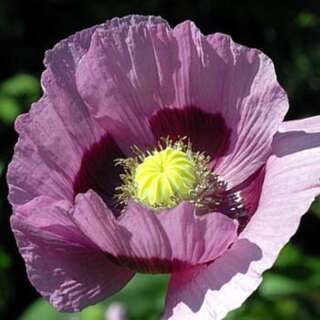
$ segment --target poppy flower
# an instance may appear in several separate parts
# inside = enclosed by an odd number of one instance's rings
[[[78,33],[62,41],[46,53],[44,61],[46,68],[42,76],[43,96],[28,112],[17,119],[16,126],[19,137],[8,172],[9,198],[13,208],[11,225],[30,280],[39,293],[59,310],[77,311],[116,293],[137,273],[171,273],[164,319],[221,319],[231,310],[240,306],[262,281],[262,273],[274,263],[280,251],[297,229],[301,218],[320,191],[320,117],[294,121],[283,121],[288,109],[287,95],[277,81],[272,61],[260,51],[237,44],[228,36],[220,33],[204,36],[191,21],[186,21],[171,29],[167,22],[158,17],[130,16],[115,19]]]

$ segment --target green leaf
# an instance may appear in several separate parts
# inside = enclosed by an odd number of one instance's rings
[[[0,121],[4,122],[6,124],[11,124],[15,119],[21,112],[22,111],[19,104],[17,102],[14,98],[4,96],[0,96]]]
[[[29,307],[20,319],[23,320],[37,320],[41,319],[52,320],[63,320],[67,319],[66,315],[62,313],[61,314],[54,310],[52,306],[45,301],[41,299],[39,299]]]
[[[297,315],[300,308],[298,301],[290,298],[280,298],[273,302],[274,303],[274,307],[279,319],[294,319],[296,315]],[[264,313],[267,314],[267,313],[268,312]]]
[[[299,293],[303,288],[303,283],[300,282],[302,281],[295,280],[279,274],[271,273],[269,273],[264,276],[264,279],[261,286],[259,290],[260,294],[264,297],[269,297]]]
[[[82,311],[79,319],[84,320],[104,320],[105,309],[103,305],[101,304],[97,304],[97,305],[89,307]],[[70,320],[70,315],[69,318]]]
[[[305,266],[309,269],[309,278],[307,282],[308,286],[311,288],[316,288],[320,289],[320,258],[318,257],[309,257],[305,259],[304,258],[303,262]]]
[[[0,159],[0,178],[5,168],[5,164],[4,161]]]
[[[302,255],[302,254],[297,247],[290,244],[288,244],[282,249],[281,253],[278,258],[276,262],[275,266],[283,268],[284,267],[286,267],[298,264],[300,263],[303,256]]]
[[[11,259],[7,252],[5,251],[3,247],[0,247],[0,269],[8,269],[11,265]]]
[[[1,94],[4,95],[15,97],[22,96],[26,96],[31,99],[34,100],[38,97],[40,89],[39,84],[39,82],[37,78],[31,75],[27,74],[18,74],[6,80],[1,84],[0,89]]]
[[[319,219],[320,217],[320,200],[318,197],[312,204],[311,209],[310,207],[311,212],[313,212]]]
[[[308,28],[316,26],[318,22],[318,19],[316,15],[310,12],[302,12],[298,15],[296,20],[298,25],[303,28]]]

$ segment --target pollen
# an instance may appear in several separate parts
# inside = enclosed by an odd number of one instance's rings
[[[224,197],[227,187],[227,185],[224,180],[210,169],[211,158],[202,152],[194,151],[190,142],[187,137],[180,138],[174,141],[167,137],[162,137],[154,148],[150,150],[142,150],[136,146],[132,147],[132,157],[116,160],[115,165],[122,167],[123,172],[120,177],[122,183],[116,189],[115,197],[118,204],[124,211],[130,199],[141,203],[157,212],[163,209],[176,207],[180,202],[187,201],[194,204],[199,213],[214,210],[225,204]]]
[[[136,167],[134,179],[137,190],[137,198],[143,203],[152,207],[159,206],[166,207],[170,207],[175,204],[177,199],[181,201],[189,199],[192,191],[196,185],[197,179],[195,169],[195,165],[187,153],[181,150],[176,150],[171,147],[168,147],[160,151],[155,151],[144,159],[144,161]]]

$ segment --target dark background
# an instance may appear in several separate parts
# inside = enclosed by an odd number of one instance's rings
[[[140,0],[119,0],[115,1],[99,0],[83,1],[77,0],[0,0],[0,176],[1,180],[0,189],[0,319],[16,319],[38,296],[27,280],[22,260],[18,254],[9,225],[9,218],[11,211],[6,199],[7,189],[5,178],[7,164],[10,160],[17,137],[13,129],[14,118],[20,113],[27,111],[31,103],[40,96],[39,78],[43,68],[42,62],[45,50],[51,48],[55,43],[79,30],[102,22],[113,17],[135,13],[161,15],[173,26],[186,19],[193,20],[204,33],[224,32],[230,34],[235,41],[250,47],[257,47],[271,57],[275,64],[279,80],[288,93],[291,106],[287,119],[295,119],[320,114],[320,2],[316,0],[312,1],[277,0],[261,1],[222,1],[202,0],[198,1]],[[304,217],[300,228],[291,246],[287,247],[273,271],[267,274],[265,284],[235,316],[242,319],[320,319],[320,249],[319,242],[320,220],[320,204],[314,204],[310,213]],[[125,302],[130,310],[130,300]],[[145,316],[145,320],[153,317]]]

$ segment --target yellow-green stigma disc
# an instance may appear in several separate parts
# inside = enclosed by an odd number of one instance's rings
[[[196,178],[195,165],[186,152],[180,150],[176,150],[170,146],[165,149],[160,151],[155,151],[144,159],[142,163],[137,166],[134,177],[134,181],[137,189],[136,191],[136,195],[139,200],[149,206],[154,207],[174,207],[178,202],[190,199],[190,194],[196,183]]]

